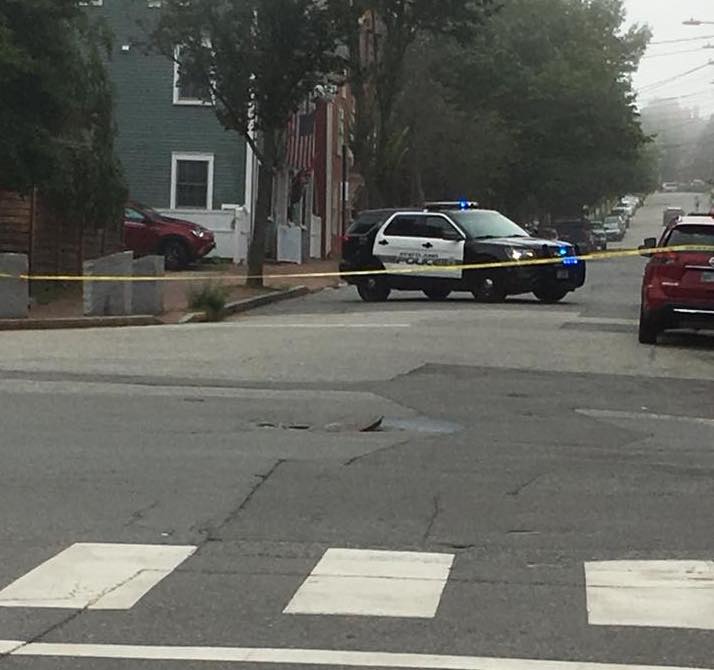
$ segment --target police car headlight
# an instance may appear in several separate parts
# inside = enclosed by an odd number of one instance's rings
[[[520,261],[532,259],[536,257],[535,251],[528,249],[522,249],[510,248],[508,253],[512,260],[516,261]]]

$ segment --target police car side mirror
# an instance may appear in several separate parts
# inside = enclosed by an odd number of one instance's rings
[[[452,230],[444,230],[442,234],[442,239],[446,241],[460,241],[464,238],[455,230],[451,229]]]

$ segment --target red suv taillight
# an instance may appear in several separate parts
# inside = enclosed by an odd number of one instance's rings
[[[659,253],[652,256],[651,264],[657,266],[676,265],[679,261],[677,254],[672,252],[665,253]]]
[[[663,287],[669,284],[680,282],[685,272],[685,267],[684,258],[679,254],[671,252],[657,254],[652,258],[651,265],[650,275],[653,282]]]

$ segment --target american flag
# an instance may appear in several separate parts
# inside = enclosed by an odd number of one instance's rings
[[[314,168],[315,150],[315,137],[316,113],[314,108],[307,111],[299,111],[292,116],[288,125],[287,160],[288,166],[297,171],[310,171]]]

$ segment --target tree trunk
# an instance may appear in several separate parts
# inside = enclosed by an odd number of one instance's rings
[[[277,150],[274,132],[265,132],[263,138],[263,159],[259,169],[257,202],[255,209],[254,226],[248,252],[248,273],[247,286],[253,288],[262,288],[264,284],[263,278],[269,220],[272,214],[272,192]]]

